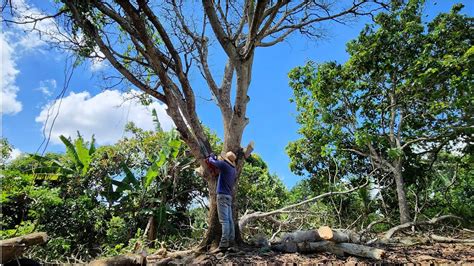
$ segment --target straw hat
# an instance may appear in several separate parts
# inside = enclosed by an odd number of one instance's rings
[[[235,165],[236,155],[231,151],[230,151],[225,154],[224,159],[226,161],[230,164],[235,167]]]

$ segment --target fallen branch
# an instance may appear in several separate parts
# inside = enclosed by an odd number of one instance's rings
[[[443,220],[450,218],[462,220],[460,217],[452,215],[445,215],[439,217],[430,219],[430,220],[414,222],[410,222],[399,225],[392,228],[387,231],[382,239],[381,238],[382,242],[386,242],[390,240],[395,233],[401,230],[412,227],[412,226],[427,225],[432,225],[437,223]]]
[[[468,233],[474,233],[474,230],[466,229],[468,228],[463,228],[462,231],[464,231]]]
[[[290,205],[284,207],[273,211],[267,212],[255,212],[248,214],[242,216],[239,221],[239,227],[242,232],[246,225],[252,221],[274,215],[282,214],[286,211],[293,209],[302,205],[316,201],[325,197],[336,195],[347,194],[357,190],[364,187],[368,185],[369,181],[367,180],[365,184],[345,191],[335,192],[333,191],[322,194],[306,200]]]
[[[385,254],[385,251],[381,249],[355,244],[349,243],[340,243],[336,245],[336,246],[340,248],[346,253],[357,256],[375,259],[379,260],[382,259]]]
[[[385,223],[389,223],[383,219],[381,220],[379,220],[371,222],[366,228],[358,232],[359,235],[363,236],[371,231],[373,226],[377,225],[378,224]]]
[[[433,234],[429,236],[431,239],[437,242],[448,243],[474,243],[474,239],[458,239],[447,237],[440,236],[438,235]]]

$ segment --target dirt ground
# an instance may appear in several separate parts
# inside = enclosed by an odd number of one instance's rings
[[[386,263],[410,263],[423,264],[427,263],[432,264],[467,264],[474,265],[474,245],[448,244],[418,245],[409,247],[395,246],[387,246],[383,247],[386,251],[386,255],[384,259],[380,261],[370,259],[366,259],[352,256],[340,257],[328,253],[306,254],[293,253],[291,254],[278,253],[264,249],[246,248],[237,253],[219,254],[215,255],[203,254],[195,258],[191,261],[174,261],[169,264],[186,264],[190,263],[197,264],[232,264],[283,265],[287,264],[291,265],[334,264],[363,264]]]

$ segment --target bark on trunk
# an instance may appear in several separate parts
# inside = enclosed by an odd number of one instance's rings
[[[407,223],[411,221],[406,197],[404,181],[401,171],[401,165],[399,164],[396,168],[393,174],[395,179],[396,184],[396,188],[398,200],[400,219],[400,223],[402,224]]]
[[[156,224],[155,217],[152,215],[151,215],[148,220],[147,227],[146,225],[146,229],[147,241],[148,239],[150,246],[156,238]]]
[[[202,162],[200,173],[206,177],[208,186],[209,196],[208,230],[206,232],[203,240],[199,246],[202,249],[214,248],[218,246],[221,238],[221,226],[218,219],[216,194],[217,178],[204,171],[208,167]],[[225,135],[225,143],[222,151],[232,151],[237,155],[236,168],[236,182],[234,187],[233,204],[233,216],[235,227],[235,239],[238,244],[242,243],[242,240],[238,223],[238,207],[236,204],[236,198],[235,196],[238,189],[238,182],[245,159],[243,157],[243,153],[240,147],[240,141],[236,142],[242,138],[234,135],[242,135],[242,131],[239,130],[231,131],[231,136]]]
[[[207,181],[208,185],[209,195],[209,200],[208,223],[208,228],[202,241],[200,245],[200,248],[204,249],[208,248],[212,249],[218,247],[220,241],[221,235],[221,226],[218,219],[217,208],[217,200],[216,195],[217,181],[215,177],[209,177]]]

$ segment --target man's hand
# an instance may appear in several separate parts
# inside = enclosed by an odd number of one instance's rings
[[[207,159],[211,158],[215,160],[217,160],[217,156],[213,153],[209,154],[209,155]]]

